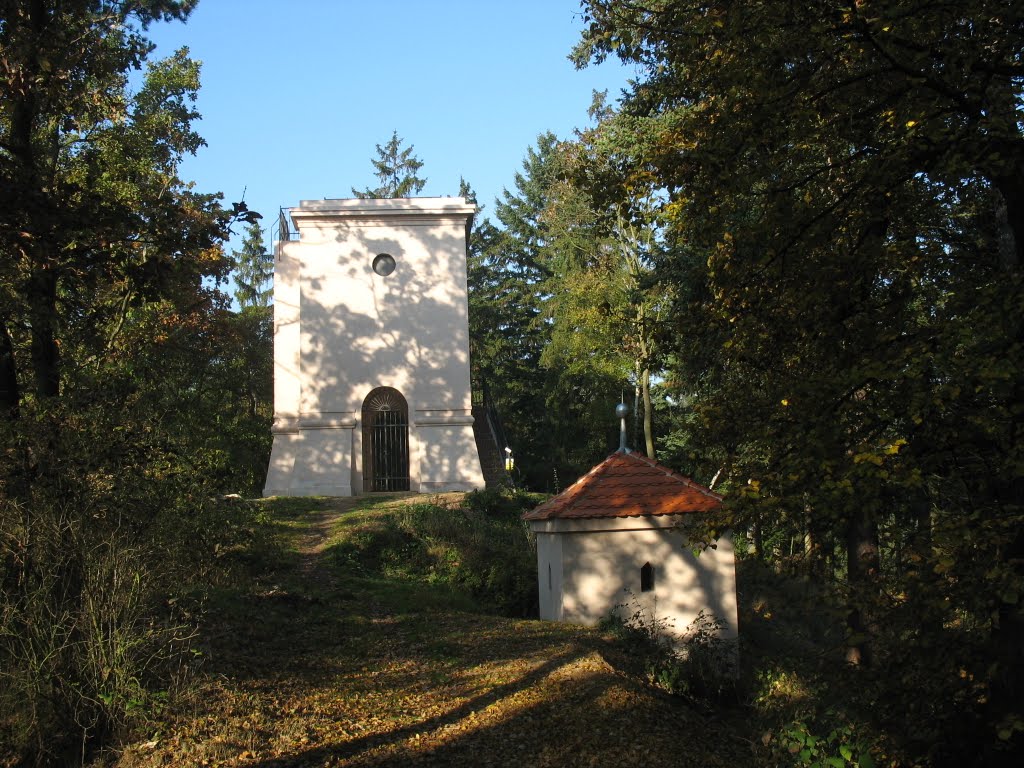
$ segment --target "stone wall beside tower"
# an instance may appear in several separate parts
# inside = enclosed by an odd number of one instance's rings
[[[461,198],[307,200],[288,212],[300,239],[283,239],[276,246],[274,301],[275,422],[265,495],[352,495],[380,490],[443,491],[482,488],[484,484],[473,433],[469,354],[466,242],[475,207]]]

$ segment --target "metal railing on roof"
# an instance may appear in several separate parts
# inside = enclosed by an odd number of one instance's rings
[[[299,240],[300,236],[298,232],[293,230],[287,212],[288,208],[280,207],[277,222],[271,227],[271,241],[286,241]]]

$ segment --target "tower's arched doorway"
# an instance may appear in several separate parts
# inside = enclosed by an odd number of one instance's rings
[[[378,387],[370,392],[364,401],[362,409],[363,481],[364,491],[408,491],[410,487],[409,464],[409,428],[408,405],[401,393],[391,387]]]

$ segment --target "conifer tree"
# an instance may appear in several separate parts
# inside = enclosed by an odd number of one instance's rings
[[[375,173],[380,183],[376,189],[367,188],[361,191],[353,188],[352,193],[359,199],[412,197],[421,191],[427,180],[417,175],[424,163],[413,154],[413,146],[402,148],[403,141],[394,130],[392,137],[385,146],[376,145],[377,159],[371,159]]]
[[[263,230],[258,221],[254,221],[248,224],[241,250],[232,252],[235,262],[234,275],[236,286],[235,297],[241,309],[249,307],[268,307],[273,293],[272,281],[273,277],[273,257],[265,251],[263,245]]]

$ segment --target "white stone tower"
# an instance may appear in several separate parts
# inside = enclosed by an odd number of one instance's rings
[[[275,415],[272,452],[264,495],[354,495],[366,492],[407,490],[425,492],[484,488],[473,430],[469,356],[466,238],[476,209],[463,198],[307,200],[288,211],[299,240],[292,240],[285,220],[276,250],[274,304]]]

